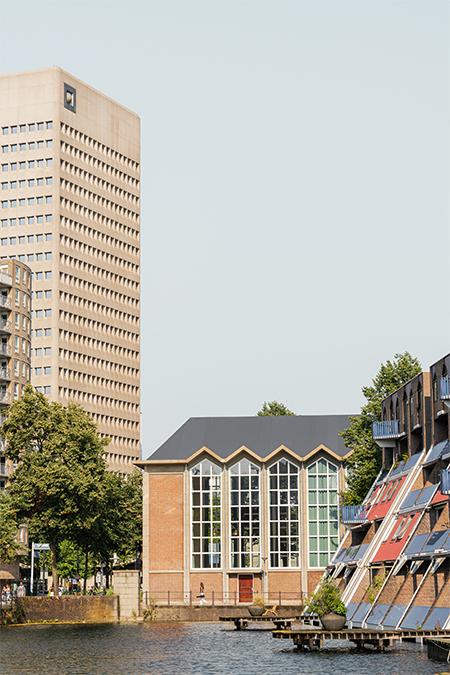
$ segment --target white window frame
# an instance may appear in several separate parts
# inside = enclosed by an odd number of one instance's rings
[[[246,570],[253,571],[261,569],[262,557],[262,519],[261,498],[262,494],[261,485],[262,473],[261,468],[247,457],[242,457],[229,468],[229,539],[230,569],[235,570]],[[242,562],[242,539],[249,539],[251,548],[251,540],[258,538],[258,552],[255,554],[250,551],[248,554],[250,557],[250,566],[234,566],[233,540],[239,540],[239,548],[238,555],[240,559],[239,562]],[[249,477],[249,502],[248,506],[249,510],[249,533],[248,537],[241,534],[242,530],[242,522],[247,522],[241,520],[241,503],[240,495],[242,491],[241,485],[241,477]],[[251,489],[251,480],[252,472],[241,474],[241,466],[243,461],[246,461],[253,467],[257,469],[257,473],[253,474],[258,477],[258,490],[259,496],[257,505],[251,505],[251,495],[255,491]],[[232,486],[232,479],[237,476],[239,479],[239,498],[237,506],[232,504]],[[239,534],[234,537],[232,529],[233,525],[232,512],[233,508],[239,508]],[[258,522],[259,526],[259,533],[257,537],[254,537],[252,531],[252,523]],[[251,509],[256,507],[258,508],[258,521],[254,521],[251,516]],[[255,555],[258,557],[258,565],[251,564]],[[239,466],[238,475],[232,472]]]
[[[300,569],[301,565],[301,533],[300,506],[301,495],[300,482],[301,478],[300,467],[297,463],[283,456],[277,458],[267,469],[267,511],[268,533],[268,568],[271,570],[285,570]],[[280,504],[280,487],[277,488],[278,497],[276,505],[271,504],[271,475],[271,469],[275,466],[279,465],[281,461],[286,461],[288,465],[295,466],[296,472],[294,473],[281,474],[290,478],[291,475],[296,475],[297,479],[297,504],[290,504],[289,502],[285,505]],[[288,566],[271,565],[272,554],[271,541],[275,537],[278,542],[278,558],[280,555],[280,541],[283,537],[288,540]],[[274,520],[271,517],[271,506],[279,508],[286,505],[288,509],[288,520],[283,520],[278,519]],[[297,506],[297,521],[298,531],[297,535],[291,535],[290,530],[291,521],[289,510],[291,506]],[[298,547],[296,552],[298,561],[297,565],[291,564],[291,546],[293,538],[296,538]],[[284,537],[280,536],[280,524],[286,522],[288,523],[289,534]],[[274,537],[271,532],[271,526],[273,522],[277,523],[278,527],[278,534]],[[288,488],[288,496],[290,496],[291,490],[290,485]],[[280,475],[278,471],[275,475],[279,478]]]
[[[306,467],[306,491],[307,511],[306,515],[307,525],[307,569],[325,569],[327,565],[320,565],[320,540],[319,542],[320,534],[319,527],[320,519],[317,517],[317,527],[318,531],[316,535],[311,535],[310,530],[310,506],[314,506],[319,510],[319,506],[335,507],[337,514],[337,546],[335,550],[331,550],[331,534],[327,534],[328,544],[328,550],[329,562],[338,549],[340,542],[340,520],[339,516],[340,512],[339,491],[339,465],[324,456],[316,459]],[[327,503],[321,506],[317,500],[317,504],[310,504],[309,497],[309,469],[316,464],[322,460],[336,469],[336,504],[330,504],[328,495],[330,490],[327,486]],[[318,565],[312,565],[310,561],[311,553],[315,553],[310,548],[310,536],[317,536],[318,548],[317,552],[318,560]],[[316,491],[317,496],[319,493],[319,489],[317,484]],[[327,475],[330,473],[327,469]]]
[[[190,550],[190,567],[191,571],[219,571],[223,569],[224,552],[223,539],[223,468],[208,457],[204,457],[189,469],[189,507],[190,529],[189,527],[190,540],[189,544]],[[217,490],[210,484],[209,491],[210,497],[214,491],[218,490],[220,496],[220,504],[214,508],[220,508],[219,520],[204,520],[202,516],[202,509],[208,507],[203,505],[202,500],[203,493],[208,491],[202,489],[202,478],[209,478],[211,480],[215,475],[219,481],[219,486]],[[203,540],[209,538],[202,535],[202,525],[209,523],[213,529],[215,523],[220,523],[220,535],[219,533],[220,549],[218,552],[210,551],[203,553],[202,548]],[[193,489],[193,481],[194,475],[193,471],[200,467],[200,490],[198,491]],[[202,468],[203,462],[207,462],[213,467],[218,469],[217,475],[211,471],[204,474]],[[211,559],[211,565],[207,567],[203,566],[203,554],[209,554]],[[193,516],[193,508],[200,508],[200,521],[194,521]],[[200,537],[194,537],[194,524],[200,524]],[[200,539],[200,553],[194,551],[194,539]],[[198,492],[200,496],[200,505],[195,507],[193,495]],[[212,565],[213,556],[219,554],[219,566]],[[200,567],[194,566],[194,555],[199,555],[200,561]],[[209,536],[210,544],[215,536],[211,533]],[[213,504],[210,504],[208,508],[213,508]]]

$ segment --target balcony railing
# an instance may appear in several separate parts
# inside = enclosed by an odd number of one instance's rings
[[[367,515],[367,509],[365,505],[348,505],[341,507],[341,520],[344,525],[350,525],[359,524],[365,522]]]
[[[373,422],[372,427],[373,438],[376,440],[379,439],[394,439],[399,437],[402,435],[400,431],[399,424],[399,420],[389,420],[379,421]]]
[[[12,286],[13,280],[11,276],[3,272],[0,272],[0,285]]]
[[[11,307],[11,303],[9,299],[4,297],[0,295],[0,308],[10,309]]]
[[[442,400],[450,400],[450,377],[448,376],[443,376],[445,377],[441,377],[440,384],[440,396]]]
[[[9,356],[11,356],[11,349],[8,345],[4,344],[0,345],[0,355]]]
[[[441,471],[441,485],[440,489],[442,493],[446,495],[450,495],[450,469],[446,469]]]
[[[10,403],[10,397],[9,393],[5,393],[1,394],[0,392],[0,405],[9,405]]]
[[[12,327],[12,325],[10,321],[0,321],[0,332],[4,332],[11,333]]]
[[[9,380],[10,378],[10,369],[8,368],[0,368],[0,380]]]

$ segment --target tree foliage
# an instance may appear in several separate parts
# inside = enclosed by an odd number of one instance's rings
[[[18,521],[27,520],[30,539],[49,542],[52,555],[52,571],[55,594],[58,586],[58,568],[61,569],[61,554],[70,560],[81,550],[84,556],[84,578],[89,573],[89,556],[105,559],[122,550],[127,544],[134,545],[140,522],[140,513],[138,523],[132,522],[137,500],[135,494],[132,508],[127,502],[136,479],[125,480],[117,475],[108,472],[103,456],[106,441],[100,437],[92,418],[79,406],[70,403],[67,407],[55,402],[50,402],[28,384],[22,398],[11,405],[8,416],[1,429],[7,443],[7,456],[17,464],[8,488],[11,507]]]
[[[296,414],[287,407],[284,403],[282,403],[275,401],[267,402],[265,401],[260,409],[257,413],[258,416],[286,416],[284,415],[292,416]]]
[[[11,501],[7,492],[3,491],[0,494],[0,560],[5,563],[8,563],[15,559],[19,550],[19,545],[17,540],[18,524],[14,510],[12,507]]]
[[[371,385],[363,387],[362,391],[366,401],[358,417],[352,417],[348,428],[341,434],[347,447],[353,451],[347,463],[349,471],[346,490],[343,496],[345,504],[358,504],[362,502],[381,468],[381,450],[372,438],[372,422],[381,419],[383,399],[400,387],[417,374],[421,372],[421,365],[417,358],[411,356],[407,351],[402,354],[395,354],[394,359],[382,364]]]

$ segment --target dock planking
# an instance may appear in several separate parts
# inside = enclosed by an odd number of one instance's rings
[[[433,630],[382,630],[359,628],[334,631],[306,627],[296,630],[288,629],[272,631],[273,638],[282,639],[292,639],[296,648],[310,651],[323,648],[325,641],[330,640],[350,641],[356,644],[357,650],[368,646],[374,647],[380,651],[384,650],[395,642],[404,639],[434,639],[450,637],[450,630],[437,629]]]
[[[236,630],[243,630],[247,628],[249,622],[270,622],[274,624],[278,630],[283,630],[290,629],[294,622],[298,621],[298,617],[261,616],[254,616],[246,615],[244,616],[220,616],[218,621],[229,622],[234,622]]]

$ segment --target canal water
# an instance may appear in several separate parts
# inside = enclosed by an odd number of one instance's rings
[[[292,649],[290,641],[275,640],[268,631],[250,630],[237,632],[220,624],[171,624],[46,626],[32,626],[16,628],[0,628],[0,675],[116,675],[166,675],[179,674],[292,675],[306,674],[335,675],[425,675],[445,671],[445,664],[429,661],[425,651],[413,644],[405,644],[385,654],[373,652],[354,653],[345,648],[345,642],[338,651],[325,650],[318,653],[301,653]]]

